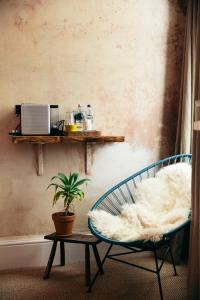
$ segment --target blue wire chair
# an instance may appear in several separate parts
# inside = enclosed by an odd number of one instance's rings
[[[190,218],[188,215],[188,220],[173,230],[164,235],[161,240],[157,242],[140,240],[132,241],[121,241],[113,240],[101,234],[95,227],[90,218],[88,220],[88,225],[90,230],[96,237],[105,242],[110,244],[110,245],[102,261],[102,266],[107,258],[113,260],[151,272],[157,274],[158,282],[159,286],[160,298],[163,299],[163,295],[160,276],[160,272],[168,254],[170,255],[173,266],[174,275],[177,275],[176,269],[170,243],[171,239],[176,233],[190,224]],[[162,167],[180,162],[186,162],[191,164],[192,160],[192,154],[180,154],[169,157],[152,164],[127,178],[116,185],[103,194],[93,206],[91,211],[96,209],[103,210],[114,215],[119,215],[121,212],[121,208],[124,203],[134,203],[134,190],[137,186],[137,183],[142,181],[144,179],[151,177],[155,177],[156,174]],[[154,255],[156,270],[153,270],[148,268],[124,261],[116,257],[133,253],[143,252],[144,251],[152,251]],[[129,250],[128,252],[109,254],[113,245],[121,246]],[[159,266],[157,252],[158,249],[165,249],[160,265]],[[97,277],[100,272],[98,270],[87,291],[90,292],[92,287],[95,282]]]

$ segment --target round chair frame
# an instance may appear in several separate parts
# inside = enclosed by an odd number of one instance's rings
[[[161,240],[157,242],[140,240],[128,241],[119,241],[110,239],[103,235],[96,229],[90,218],[88,220],[88,226],[93,235],[106,243],[110,244],[106,253],[102,261],[102,266],[107,259],[109,259],[123,263],[157,274],[160,295],[160,299],[163,299],[163,295],[160,276],[160,272],[169,253],[173,265],[174,275],[177,275],[174,259],[170,243],[173,236],[179,231],[190,225],[190,216],[188,220],[176,228],[165,234],[163,236]],[[124,203],[135,203],[134,198],[134,191],[137,186],[137,183],[147,178],[155,177],[158,170],[168,165],[175,164],[181,162],[186,162],[191,164],[192,160],[192,154],[180,154],[178,155],[172,156],[158,161],[135,173],[113,187],[101,196],[91,209],[91,211],[98,209],[103,210],[114,215],[119,215],[121,212],[121,208]],[[143,252],[145,251],[152,251],[154,255],[156,269],[154,270],[119,259],[118,257],[121,256],[133,253]],[[118,245],[129,250],[125,252],[110,254],[113,245]],[[164,251],[160,265],[159,266],[157,250],[164,249]],[[100,272],[98,271],[95,276],[89,287],[88,291],[89,293]]]

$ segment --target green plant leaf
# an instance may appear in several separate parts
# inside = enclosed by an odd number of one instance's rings
[[[91,180],[87,178],[83,179],[82,179],[78,181],[79,174],[77,173],[71,173],[70,171],[69,177],[62,173],[58,173],[58,175],[51,178],[51,181],[56,180],[60,181],[61,183],[62,184],[54,182],[50,183],[47,189],[51,186],[55,188],[55,191],[53,199],[53,205],[55,205],[60,197],[63,198],[64,206],[65,210],[68,211],[69,209],[70,204],[76,199],[82,200],[84,197],[84,192],[78,187],[81,185]]]
[[[64,179],[60,176],[53,176],[50,181],[53,181],[55,179],[60,180],[65,186],[66,183]]]
[[[58,178],[58,176],[54,176],[49,180],[51,181],[55,179],[56,178]]]
[[[77,173],[73,173],[72,176],[72,180],[71,184],[74,185],[74,183],[76,183],[79,176],[79,174]]]
[[[91,180],[87,178],[83,179],[82,179],[76,182],[73,187],[76,187],[81,185]]]
[[[52,186],[56,187],[56,191],[58,188],[65,190],[66,187],[63,185],[61,185],[56,183],[52,183],[48,185],[50,186],[47,187],[47,189],[51,186]]]
[[[64,196],[65,196],[65,192],[61,191],[59,191],[55,193],[53,200],[53,205],[55,205],[61,195]]]
[[[74,175],[75,174],[70,172],[69,179],[69,184],[72,185]]]
[[[62,173],[59,172],[58,175],[59,179],[66,185],[69,184],[69,181],[66,175]]]

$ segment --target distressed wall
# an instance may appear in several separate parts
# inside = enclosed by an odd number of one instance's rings
[[[87,212],[93,202],[110,186],[153,160],[173,153],[176,127],[178,96],[180,80],[185,14],[185,8],[181,1],[153,0],[115,0],[111,1],[77,0],[0,0],[0,123],[1,129],[0,144],[0,236],[44,233],[52,230],[51,213],[62,207],[52,208],[51,204],[52,192],[45,190],[50,178],[58,172],[79,171],[84,177],[84,153],[82,145],[45,145],[45,173],[43,177],[37,177],[35,171],[35,150],[33,145],[13,145],[8,134],[9,128],[14,128],[17,123],[14,114],[14,105],[23,102],[48,103],[58,103],[62,109],[62,114],[75,108],[79,103],[84,104],[90,103],[95,109],[95,127],[107,134],[126,135],[126,143],[122,144],[94,146],[94,161],[91,178],[92,182],[85,188],[86,200],[75,205],[77,216],[75,227],[78,231],[87,228]]]

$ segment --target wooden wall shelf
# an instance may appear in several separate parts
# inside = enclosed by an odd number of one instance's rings
[[[80,136],[76,135],[72,136],[17,136],[13,135],[12,138],[12,142],[16,144],[21,143],[37,144],[37,173],[39,176],[43,175],[43,145],[46,144],[51,144],[64,143],[62,144],[71,143],[81,143],[85,145],[85,173],[90,175],[92,163],[92,144],[101,143],[103,143],[124,142],[125,138],[124,136]]]
[[[82,143],[86,142],[93,143],[98,143],[117,142],[124,142],[125,139],[124,136],[100,136],[96,137],[86,136],[12,136],[12,139],[13,143],[31,143],[36,144],[61,143],[78,142]]]

